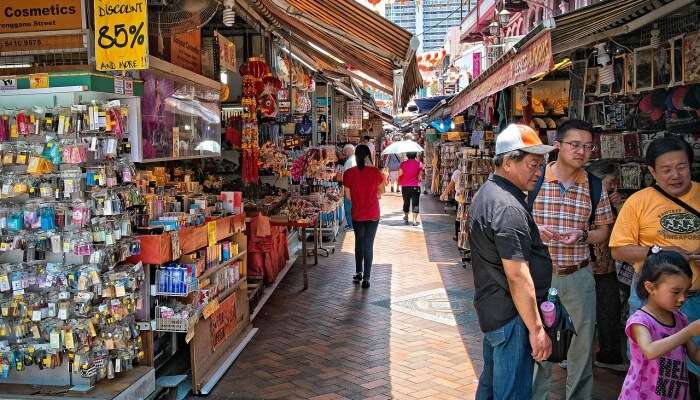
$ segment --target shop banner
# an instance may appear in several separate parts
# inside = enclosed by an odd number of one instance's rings
[[[481,52],[475,52],[471,55],[473,55],[472,66],[472,79],[476,79],[481,73]]]
[[[215,31],[217,41],[219,48],[219,65],[221,70],[237,71],[236,62],[236,50],[235,43],[227,39],[222,35]]]
[[[0,34],[49,31],[74,30],[82,30],[82,15],[81,0],[2,0],[0,8]]]
[[[95,47],[96,69],[100,71],[127,70],[148,69],[148,29],[146,0],[94,0],[95,37]]]
[[[201,29],[196,29],[187,33],[174,34],[171,39],[171,48],[170,55],[171,63],[201,75],[202,68]]]
[[[553,59],[551,45],[551,33],[547,31],[536,39],[522,48],[505,64],[491,73],[482,81],[474,87],[469,86],[459,94],[452,108],[452,114],[456,115],[462,112],[468,107],[484,98],[520,82],[524,81],[538,74],[548,72],[553,64]]]
[[[82,34],[69,34],[71,35],[53,36],[19,37],[7,38],[0,38],[0,55],[6,55],[10,53],[22,52],[22,54],[29,54],[41,52],[48,50],[71,49],[82,49],[85,47]]]
[[[236,327],[236,310],[235,305],[236,295],[232,294],[222,302],[219,305],[215,312],[211,315],[210,319],[212,350],[213,351],[232,334]]]

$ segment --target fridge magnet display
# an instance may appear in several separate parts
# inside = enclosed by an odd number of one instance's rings
[[[639,92],[653,89],[653,48],[650,46],[639,48],[634,50],[634,88],[636,92]]]
[[[694,32],[686,35],[683,39],[683,79],[686,84],[700,82],[700,32]]]

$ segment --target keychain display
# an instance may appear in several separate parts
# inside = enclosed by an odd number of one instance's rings
[[[112,379],[133,368],[136,362],[145,356],[134,312],[143,307],[140,290],[145,278],[142,265],[126,262],[129,257],[140,254],[140,242],[134,237],[136,216],[145,203],[134,181],[135,169],[129,158],[127,107],[117,101],[45,109],[37,108],[0,111],[0,379],[21,373],[29,368],[50,369],[70,365],[73,371],[93,380]]]

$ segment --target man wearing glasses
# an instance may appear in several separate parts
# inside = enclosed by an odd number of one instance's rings
[[[558,159],[546,166],[541,186],[529,194],[533,216],[551,256],[553,267],[552,287],[557,289],[562,303],[569,313],[577,333],[568,349],[566,399],[591,399],[593,383],[592,364],[592,348],[595,330],[596,297],[594,276],[590,265],[591,257],[590,245],[607,242],[610,232],[610,227],[614,222],[614,216],[609,200],[600,180],[587,174],[583,167],[589,160],[594,147],[590,124],[580,120],[568,120],[558,127],[555,146],[558,150]],[[536,367],[532,399],[543,400],[548,398],[551,380],[551,363],[545,362]]]

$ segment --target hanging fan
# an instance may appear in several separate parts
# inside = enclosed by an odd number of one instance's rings
[[[158,35],[159,50],[162,50],[163,37],[170,37],[175,34],[188,32],[200,28],[209,22],[215,15],[221,4],[220,0],[148,0],[149,11],[148,15],[149,23],[149,31],[153,35]]]

